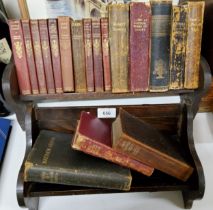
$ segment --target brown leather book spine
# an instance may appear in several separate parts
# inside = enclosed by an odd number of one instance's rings
[[[151,13],[150,4],[139,2],[131,2],[130,5],[130,61],[130,79],[129,83],[130,87],[130,90],[134,92],[139,91],[147,91],[149,86],[149,73],[150,55],[149,57],[150,51],[150,39],[151,27],[150,29],[151,21]]]
[[[84,48],[83,29],[83,24],[82,20],[74,20],[76,21],[72,21],[71,25],[72,37],[72,45],[73,61],[74,67],[75,85],[75,92],[85,92],[87,91],[86,78],[85,61]]]
[[[111,71],[112,75],[112,92],[116,93],[125,92],[129,92],[128,83],[128,70],[129,64],[128,60],[129,54],[129,5],[127,4],[122,4],[118,3],[120,4],[113,4],[109,5],[109,28],[110,50]]]
[[[110,63],[109,46],[109,29],[108,18],[101,18],[101,25],[102,43],[102,50],[103,60],[104,78],[104,83],[105,91],[111,91],[112,88],[111,83],[111,74]]]
[[[187,35],[186,52],[185,69],[185,73],[184,88],[189,89],[194,89],[198,88],[199,84],[199,68],[200,62],[201,42],[202,34],[203,22],[204,8],[205,2],[203,1],[200,1],[196,2],[188,2],[188,28]]]
[[[26,95],[31,94],[31,87],[28,69],[24,44],[23,34],[21,24],[22,23],[18,20],[9,20],[10,38],[11,36],[12,49],[15,63],[17,76],[20,92],[22,95]]]
[[[62,17],[58,17],[58,21],[59,41],[61,58],[62,78],[63,84],[63,88],[64,92],[73,92],[74,90],[74,79],[73,68],[72,53],[71,34],[70,24],[71,20],[70,18],[65,16],[60,16]]]
[[[35,64],[34,55],[32,44],[32,41],[30,29],[30,24],[29,20],[25,19],[26,20],[21,20],[22,24],[23,33],[25,46],[27,62],[29,71],[29,75],[32,89],[32,93],[34,94],[38,94],[39,92],[38,82],[37,77],[36,68]]]
[[[45,94],[47,93],[46,82],[44,68],[43,60],[42,56],[42,52],[40,38],[38,23],[38,20],[31,20],[30,22],[31,26],[31,30],[33,46],[35,58],[35,61],[37,73],[38,82],[39,86],[39,90],[40,94]]]
[[[55,19],[48,19],[48,25],[50,41],[50,45],[52,58],[52,62],[53,70],[55,85],[56,93],[63,93],[62,76],[61,67],[61,63],[59,47],[58,29],[57,24],[57,20]]]
[[[47,25],[47,20],[43,19],[39,20],[39,29],[41,40],[42,53],[44,65],[44,67],[46,78],[47,90],[49,94],[54,94],[55,92],[55,87],[54,83],[53,70],[51,57],[50,48],[49,39],[49,35]]]
[[[94,80],[93,63],[93,59],[92,42],[92,24],[91,19],[85,19],[83,20],[84,32],[84,41],[85,59],[86,72],[87,86],[87,91],[90,92],[94,92]]]
[[[94,19],[92,19],[92,34],[93,58],[94,69],[95,87],[95,91],[98,92],[102,92],[104,91],[103,74],[103,68],[102,51],[101,38],[101,34],[100,19],[98,18]]]

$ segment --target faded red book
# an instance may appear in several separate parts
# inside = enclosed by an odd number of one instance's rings
[[[150,5],[149,3],[137,2],[131,2],[130,5],[130,45],[129,43],[130,49],[130,85],[130,90],[134,92],[137,91],[147,91],[149,86],[149,68],[150,58],[149,54],[150,50],[150,35],[151,31],[150,27],[151,23],[151,12]]]
[[[131,158],[116,151],[112,148],[111,131],[111,125],[108,123],[94,116],[90,113],[82,111],[75,134],[72,143],[72,148],[100,158],[102,158],[120,165],[126,167],[130,168],[139,172],[145,175],[150,176],[153,172],[153,168]]]
[[[101,38],[101,34],[100,19],[98,18],[94,18],[96,19],[92,19],[92,34],[93,58],[94,69],[95,87],[95,91],[98,92],[102,92],[104,91],[103,74],[103,68],[102,51]]]
[[[44,67],[44,65],[42,55],[42,51],[41,47],[40,36],[38,24],[38,20],[32,20],[30,21],[31,27],[31,32],[33,45],[35,60],[37,75],[38,79],[39,89],[40,94],[45,94],[47,93],[46,82]]]
[[[108,18],[101,18],[101,25],[102,43],[102,52],[103,60],[104,78],[104,83],[105,91],[111,91],[112,88],[111,83],[111,73],[110,64],[109,47],[109,31]]]
[[[62,77],[61,66],[60,54],[59,47],[58,29],[57,24],[57,20],[55,19],[48,19],[48,25],[50,41],[50,45],[52,58],[53,71],[55,84],[56,93],[63,93]]]
[[[28,69],[24,44],[23,34],[21,24],[22,23],[18,20],[9,20],[10,38],[11,36],[12,49],[15,63],[17,76],[20,92],[23,95],[31,94],[31,87]]]
[[[86,73],[87,87],[87,91],[90,92],[94,92],[94,80],[93,63],[93,59],[92,42],[92,26],[91,19],[85,19],[83,20],[84,34],[84,41],[85,59]]]
[[[62,17],[58,17],[58,23],[59,41],[61,58],[62,78],[63,84],[63,88],[64,92],[73,92],[74,90],[74,80],[73,67],[72,56],[71,33],[71,21],[70,17],[64,16],[60,16]]]
[[[32,91],[33,94],[38,94],[39,92],[38,82],[37,77],[36,68],[35,64],[34,55],[32,44],[32,41],[30,29],[30,24],[29,19],[22,19],[21,21],[22,25],[23,33],[24,40],[26,53],[27,63],[29,71],[29,74]]]
[[[49,37],[47,25],[47,20],[45,19],[40,19],[39,22],[39,29],[41,40],[42,53],[44,65],[44,67],[46,78],[47,90],[49,94],[54,94],[55,92],[55,87],[53,74],[53,70],[51,56],[50,50]]]

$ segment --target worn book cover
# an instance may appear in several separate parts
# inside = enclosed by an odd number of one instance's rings
[[[183,151],[181,150],[181,146],[177,140],[171,139],[166,138],[156,129],[149,124],[141,120],[122,109],[120,109],[119,115],[113,123],[112,127],[113,137],[113,148],[118,151],[127,155],[132,158],[142,162],[150,166],[163,172],[179,179],[185,181],[189,178],[193,171],[193,169],[186,161],[183,156]]]
[[[145,175],[150,176],[153,172],[153,168],[146,165],[142,163],[116,151],[112,147],[111,128],[111,124],[100,119],[90,113],[82,111],[81,114],[75,134],[75,135],[72,141],[72,148],[78,150],[82,151],[91,155],[111,161],[120,165],[137,171]]]
[[[183,89],[184,83],[185,62],[186,45],[187,27],[187,19],[188,9],[186,5],[180,5],[178,6],[173,6],[172,15],[171,39],[170,42],[170,80],[169,89]]]
[[[25,182],[31,181],[32,182],[53,183],[59,184],[90,187],[122,190],[126,191],[130,189],[132,177],[131,176],[130,170],[104,160],[90,156],[78,151],[73,150],[70,146],[70,142],[74,135],[71,134],[46,130],[41,130],[39,135],[36,140],[25,162],[24,177]]]
[[[168,90],[169,82],[169,69],[170,47],[170,39],[171,23],[172,1],[170,0],[151,0],[152,19],[152,23],[151,48],[151,56],[150,79],[150,91],[155,92],[161,92],[166,91]]]

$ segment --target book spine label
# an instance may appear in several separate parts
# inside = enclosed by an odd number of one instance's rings
[[[22,19],[21,21],[22,23],[23,33],[25,46],[27,62],[29,71],[29,75],[32,89],[32,93],[34,94],[38,94],[39,92],[38,82],[37,78],[35,62],[34,58],[34,54],[33,50],[31,34],[30,29],[30,24],[29,20],[25,19],[26,20]]]
[[[52,59],[53,72],[54,76],[55,85],[56,93],[63,93],[62,77],[61,68],[61,64],[59,46],[58,29],[57,24],[57,20],[55,19],[49,19],[48,22],[49,35],[50,39],[50,44]]]
[[[101,34],[100,19],[92,19],[92,37],[93,55],[94,72],[95,86],[95,91],[98,92],[102,92],[104,91],[103,74],[103,68],[102,51],[101,38]]]
[[[61,60],[62,74],[63,88],[64,92],[73,92],[74,90],[74,77],[73,70],[72,53],[71,38],[71,34],[70,23],[71,21],[69,17],[64,17],[60,16],[62,17],[58,17],[58,22],[59,40],[60,48]]]
[[[55,89],[53,73],[52,63],[50,49],[49,39],[49,35],[47,25],[47,20],[41,19],[43,20],[39,20],[39,30],[41,39],[42,55],[43,55],[44,67],[46,79],[47,86],[47,90],[49,94],[53,94],[55,93]]]
[[[183,88],[184,80],[185,58],[186,47],[186,35],[187,15],[187,6],[183,5],[181,6],[173,6],[172,19],[171,37],[170,46],[170,83],[169,88],[172,89],[181,89]]]
[[[86,72],[87,86],[87,91],[90,92],[94,92],[94,80],[93,63],[93,59],[92,42],[92,24],[91,19],[85,19],[83,20],[84,32],[84,41],[85,59]]]
[[[83,29],[83,24],[82,20],[75,20],[77,21],[72,21],[71,25],[72,37],[72,45],[73,61],[75,80],[75,91],[78,92],[85,92],[87,91],[86,78],[85,61],[84,48]]]
[[[105,91],[111,91],[112,88],[111,83],[111,74],[110,63],[109,46],[109,29],[108,18],[101,18],[101,25],[102,43],[102,50],[103,60],[104,78],[104,83]]]
[[[109,29],[110,51],[110,60],[111,64],[112,82],[112,92],[116,93],[117,92],[128,92],[128,68],[129,46],[129,5],[127,4],[111,4],[113,5],[109,5]]]
[[[93,156],[99,157],[110,161],[118,164],[122,166],[127,167],[131,169],[135,170],[145,175],[150,176],[153,172],[154,169],[136,160],[132,159],[129,158],[129,157],[119,153],[111,149],[107,146],[102,145],[95,141],[93,141],[81,135],[77,135],[77,137],[74,143],[73,142],[72,148],[82,151]]]
[[[169,80],[169,68],[170,46],[170,35],[171,21],[171,17],[172,1],[157,1],[153,0],[155,1],[151,1],[152,19],[152,24],[151,47],[151,57],[150,80],[150,91],[157,92],[167,91],[168,90]]]
[[[134,92],[135,91],[146,91],[148,90],[149,82],[149,68],[150,58],[149,54],[150,50],[150,35],[151,31],[150,27],[151,23],[151,11],[150,4],[146,4],[141,2],[134,2],[130,3],[130,90]]]
[[[23,95],[31,94],[31,86],[30,82],[28,66],[27,65],[26,54],[24,44],[23,34],[21,24],[22,23],[18,20],[9,20],[9,27],[11,40],[12,44],[12,47],[16,69],[17,77],[20,90],[20,93]]]
[[[47,93],[46,82],[44,69],[44,65],[42,56],[42,52],[40,40],[40,36],[39,32],[38,21],[36,20],[31,20],[31,30],[33,46],[35,58],[35,61],[37,73],[39,88],[40,95],[41,94],[45,94]]]
[[[199,82],[199,70],[200,58],[201,44],[202,32],[203,24],[204,6],[205,2],[203,1],[199,1],[201,2],[188,2],[188,27],[186,49],[185,71],[185,75],[184,88],[191,89],[193,89],[198,88]]]

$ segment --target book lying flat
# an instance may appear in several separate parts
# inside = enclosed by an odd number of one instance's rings
[[[55,184],[59,184],[79,186],[101,188],[124,190],[126,191],[130,189],[132,177],[131,176],[130,170],[104,160],[96,158],[74,150],[70,148],[70,141],[73,137],[73,135],[65,133],[57,132],[46,130],[42,130],[39,135],[35,142],[33,147],[30,152],[25,163],[24,177],[24,181],[38,182]]]
[[[114,149],[135,159],[151,166],[161,171],[177,178],[181,180],[185,181],[189,178],[193,171],[193,168],[187,163],[183,157],[182,153],[181,146],[178,142],[173,139],[168,139],[164,137],[161,133],[149,124],[130,114],[124,110],[120,108],[119,114],[117,118],[113,123],[112,127],[113,135],[113,147]]]
[[[90,113],[82,111],[75,134],[71,145],[73,149],[79,150],[88,154],[101,158],[105,159],[120,165],[137,171],[145,175],[150,176],[153,172],[153,167],[148,166],[140,162],[129,157],[129,156],[116,151],[112,147],[111,128],[110,124],[98,118]]]

